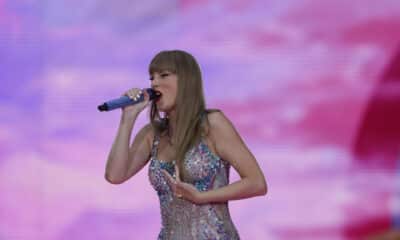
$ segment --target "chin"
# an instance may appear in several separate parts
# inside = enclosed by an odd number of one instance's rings
[[[163,107],[165,106],[158,106],[158,110],[161,112],[168,112],[169,110],[170,109]]]
[[[160,106],[159,105],[158,110],[165,113],[168,113],[174,110],[174,107],[170,107]]]
[[[165,112],[167,113],[175,109],[176,104],[167,104],[169,103],[164,101],[167,99],[161,99],[156,103],[157,105],[157,107],[159,111]]]

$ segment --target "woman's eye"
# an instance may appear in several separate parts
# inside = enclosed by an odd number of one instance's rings
[[[169,75],[171,74],[167,73],[164,73],[159,75],[163,78],[170,76]],[[152,81],[154,80],[154,76],[150,76],[149,80]]]

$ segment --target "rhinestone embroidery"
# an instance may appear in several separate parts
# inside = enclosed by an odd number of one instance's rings
[[[175,175],[175,162],[168,162],[156,159],[159,142],[159,136],[155,136],[153,143],[148,174],[150,183],[156,191],[159,197],[161,214],[162,225],[161,230],[158,236],[158,240],[165,240],[169,239],[178,240],[192,240],[227,239],[231,240],[240,239],[237,231],[230,217],[228,203],[213,203],[198,205],[184,199],[177,198],[172,194],[172,190],[169,186],[161,170],[164,169],[172,175]],[[193,185],[200,191],[206,191],[225,186],[229,183],[229,163],[211,152],[205,141],[202,138],[198,145],[189,150],[185,155],[184,166],[187,176],[184,181]]]

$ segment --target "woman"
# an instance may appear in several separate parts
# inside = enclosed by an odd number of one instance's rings
[[[229,213],[228,201],[263,195],[267,194],[267,186],[262,172],[255,158],[246,146],[228,118],[220,110],[206,110],[200,69],[194,57],[183,51],[175,50],[173,51],[163,51],[157,54],[150,63],[149,70],[152,89],[161,93],[161,97],[151,102],[146,92],[136,88],[130,90],[123,94],[135,99],[144,93],[145,101],[123,108],[119,128],[107,161],[105,177],[110,183],[121,184],[133,176],[149,162],[149,180],[159,196],[162,219],[162,227],[157,239],[240,239]],[[140,112],[151,104],[150,123],[144,126],[137,134],[129,148],[130,137],[134,124]],[[229,171],[231,164],[241,177],[239,181],[229,184]]]

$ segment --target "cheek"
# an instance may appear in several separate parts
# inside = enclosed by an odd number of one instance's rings
[[[177,86],[171,85],[168,86],[168,91],[170,98],[170,99],[175,100],[177,95]]]

